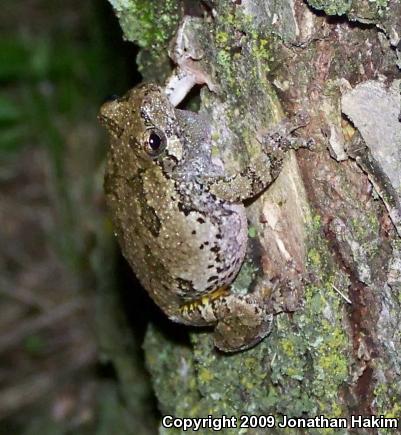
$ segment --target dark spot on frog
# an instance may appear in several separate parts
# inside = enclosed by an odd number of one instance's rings
[[[202,224],[206,222],[205,221],[203,218],[200,217],[197,219],[198,223]]]
[[[209,277],[207,281],[210,282],[214,282],[218,280],[220,278],[217,276],[213,276]]]
[[[194,236],[196,234],[196,230],[193,230],[192,233]]]
[[[177,286],[180,291],[179,292],[180,295],[185,298],[185,297],[189,298],[193,297],[195,290],[194,286],[192,281],[181,278],[176,278]]]
[[[235,274],[235,270],[231,271],[228,275],[229,278],[230,276],[230,278]]]
[[[151,207],[147,205],[146,212],[147,213],[141,213],[141,217],[143,222],[147,229],[151,232],[154,237],[158,237],[160,233],[161,224],[160,220],[157,215],[155,210]]]
[[[188,216],[191,211],[188,207],[186,207],[184,203],[180,202],[178,202],[178,209],[183,213],[184,213],[185,216]]]
[[[135,176],[130,179],[134,191],[139,192],[138,199],[140,206],[140,216],[142,221],[144,225],[151,233],[155,237],[159,237],[161,227],[161,223],[159,218],[156,213],[155,209],[148,204],[146,200],[146,196],[143,187],[142,178],[139,176]]]

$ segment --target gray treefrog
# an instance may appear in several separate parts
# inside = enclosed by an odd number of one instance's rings
[[[213,164],[211,153],[211,132],[206,118],[198,113],[176,109],[169,101],[163,89],[154,84],[142,84],[129,91],[124,97],[105,103],[101,108],[99,118],[111,135],[111,144],[106,165],[105,184],[106,200],[123,253],[145,289],[171,320],[188,325],[216,325],[214,335],[215,346],[223,351],[230,352],[249,348],[267,335],[271,329],[272,315],[267,308],[269,289],[260,288],[252,293],[241,295],[230,293],[229,286],[239,271],[244,259],[247,243],[247,219],[242,201],[260,192],[277,176],[286,150],[295,147],[294,142],[288,139],[288,132],[295,130],[285,122],[272,134],[263,139],[266,161],[259,160],[236,175],[226,176],[220,166]]]

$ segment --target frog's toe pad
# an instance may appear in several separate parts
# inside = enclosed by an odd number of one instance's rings
[[[272,329],[273,319],[273,315],[269,314],[262,317],[252,317],[245,315],[240,316],[236,315],[227,317],[219,321],[214,332],[214,343],[217,348],[224,352],[236,352],[250,348],[255,345],[268,335]]]

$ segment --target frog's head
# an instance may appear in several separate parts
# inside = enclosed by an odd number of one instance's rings
[[[141,166],[148,167],[163,162],[163,166],[171,168],[181,161],[183,154],[183,137],[177,121],[174,108],[161,88],[153,84],[142,84],[128,91],[123,97],[104,103],[100,110],[99,119],[114,139],[113,144],[120,154],[124,154],[127,159],[136,158]]]

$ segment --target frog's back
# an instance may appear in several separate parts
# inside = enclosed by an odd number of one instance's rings
[[[176,189],[174,179],[166,180],[155,172],[146,176],[134,176],[129,179],[109,177],[106,190],[108,206],[113,211],[112,215],[113,221],[123,253],[143,285],[158,305],[172,318],[180,320],[179,307],[186,302],[194,300],[217,289],[228,285],[234,278],[238,272],[245,254],[247,237],[247,224],[244,206],[240,204],[231,204],[218,200],[206,192],[202,193],[201,206],[197,207],[198,201],[194,201],[192,209],[184,208],[180,194]]]

